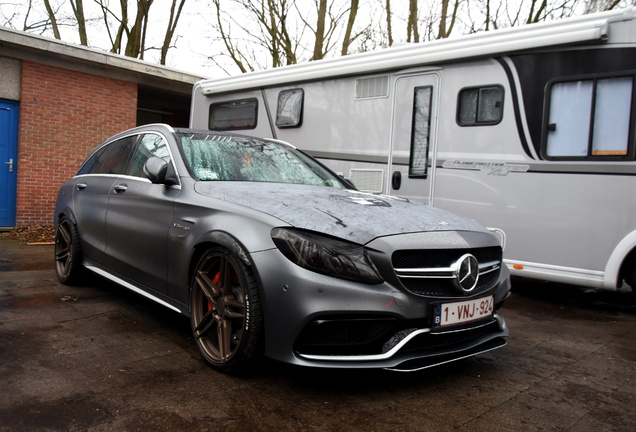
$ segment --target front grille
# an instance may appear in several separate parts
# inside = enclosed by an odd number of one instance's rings
[[[396,251],[392,257],[392,264],[397,276],[404,288],[415,295],[437,297],[451,297],[460,294],[478,295],[494,287],[499,279],[502,262],[502,252],[500,247],[487,247],[472,249],[441,249],[419,250],[404,250]],[[478,261],[481,269],[477,285],[472,291],[466,293],[457,286],[456,278],[449,269],[465,254],[472,254]]]

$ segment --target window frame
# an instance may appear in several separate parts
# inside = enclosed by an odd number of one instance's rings
[[[248,130],[252,130],[257,128],[258,123],[259,103],[258,98],[254,97],[248,97],[250,98],[245,98],[221,101],[211,103],[208,108],[208,129],[212,130],[223,131]],[[231,104],[249,103],[247,102],[254,102],[254,110],[253,123],[249,123],[247,127],[239,126],[227,128],[217,128],[213,127],[213,122],[212,115],[213,107]]]
[[[504,86],[500,84],[483,84],[485,85],[480,85],[465,87],[461,88],[458,93],[457,96],[456,123],[461,127],[469,127],[492,126],[500,124],[502,122],[504,115],[505,97],[506,95]],[[479,96],[477,100],[477,108],[475,122],[473,123],[462,123],[460,112],[462,105],[461,106],[462,95],[465,91],[479,89],[477,90],[489,89],[494,88],[500,89],[502,93],[501,102],[501,114],[497,120],[493,121],[487,121],[479,122],[478,118],[479,112],[478,110],[479,106]]]
[[[559,77],[551,80],[546,84],[544,97],[544,101],[541,138],[541,157],[546,160],[553,161],[633,161],[635,157],[635,144],[636,136],[635,132],[636,120],[635,109],[636,111],[636,71],[622,71],[618,73],[578,75],[565,77]],[[587,133],[588,140],[587,147],[587,155],[583,156],[570,155],[558,156],[552,156],[548,155],[548,146],[550,127],[550,110],[554,86],[558,84],[569,83],[583,82],[586,81],[592,81],[592,92],[590,112],[590,127]],[[632,78],[632,84],[631,107],[628,123],[627,153],[623,155],[596,155],[592,154],[594,141],[594,122],[596,110],[596,106],[598,82],[613,78]]]

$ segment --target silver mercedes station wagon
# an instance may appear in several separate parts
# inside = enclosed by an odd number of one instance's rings
[[[403,371],[420,369],[486,352],[505,345],[508,328],[498,311],[510,290],[509,273],[502,261],[501,239],[472,220],[398,197],[365,193],[291,145],[282,142],[204,130],[179,129],[164,125],[147,125],[118,134],[93,150],[74,177],[61,187],[55,211],[56,239],[55,252],[56,272],[62,284],[78,283],[89,270],[190,318],[194,338],[205,361],[220,371],[238,371],[252,366],[264,356],[295,365],[336,368],[383,368]]]

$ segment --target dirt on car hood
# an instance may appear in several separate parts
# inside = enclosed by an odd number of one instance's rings
[[[273,183],[243,182],[210,182],[197,182],[195,188],[196,192],[209,197],[251,208],[277,218],[294,227],[325,233],[361,244],[365,244],[378,237],[407,233],[435,231],[487,231],[483,227],[474,221],[430,206],[398,197],[372,194],[329,187]]]

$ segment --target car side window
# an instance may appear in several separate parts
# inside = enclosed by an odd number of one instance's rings
[[[95,174],[99,174],[99,168],[103,162],[103,159],[106,153],[108,146],[105,146],[92,155],[81,167],[77,175]]]
[[[101,149],[90,158],[83,166],[78,175],[87,174],[124,174],[128,168],[128,164],[133,149],[134,137],[127,137],[108,144]]]
[[[160,135],[149,133],[142,136],[132,158],[127,174],[131,176],[146,178],[142,168],[150,157],[159,157],[170,163],[170,154],[164,138]]]

